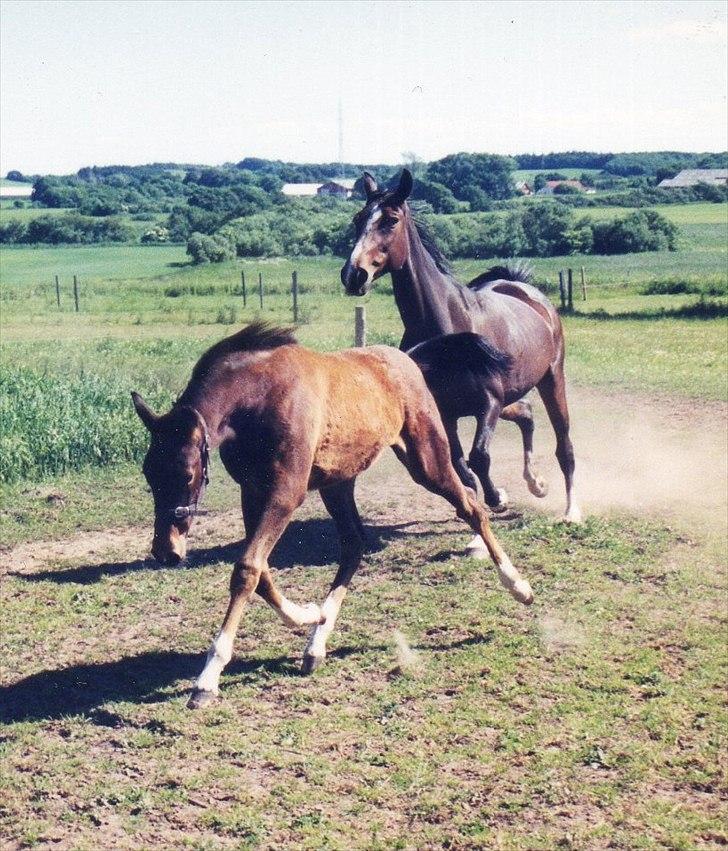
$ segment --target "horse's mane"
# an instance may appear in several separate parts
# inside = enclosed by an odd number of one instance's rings
[[[439,271],[446,275],[453,276],[453,271],[450,263],[441,251],[432,232],[416,210],[411,210],[411,218],[423,246],[435,263]]]
[[[499,280],[527,283],[532,283],[534,276],[533,267],[526,261],[521,260],[503,265],[496,265],[476,277],[467,284],[468,288],[477,291],[483,287],[488,283]]]
[[[256,321],[218,342],[208,349],[199,359],[192,372],[192,380],[199,380],[207,374],[217,361],[230,354],[261,351],[297,343],[292,329],[285,327],[276,326],[264,321]]]

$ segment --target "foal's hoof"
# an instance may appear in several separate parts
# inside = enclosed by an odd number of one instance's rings
[[[201,709],[211,705],[219,701],[219,695],[218,695],[211,691],[202,690],[196,689],[191,695],[187,704],[187,708],[192,709]]]
[[[302,660],[301,671],[302,675],[310,675],[324,662],[325,656],[316,656],[305,653]]]
[[[527,485],[531,494],[538,498],[543,498],[547,496],[548,492],[548,484],[541,476],[530,479],[527,480]]]
[[[482,538],[478,534],[470,540],[465,549],[465,557],[470,558],[484,560],[488,559],[489,557],[488,551]]]
[[[530,584],[526,579],[521,578],[512,583],[507,581],[501,580],[504,586],[517,601],[525,605],[532,605],[534,597]]]

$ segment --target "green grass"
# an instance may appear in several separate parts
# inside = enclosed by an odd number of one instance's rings
[[[547,849],[566,848],[694,849],[725,842],[725,808],[719,801],[724,763],[724,613],[711,564],[664,527],[632,519],[592,520],[577,531],[531,516],[498,527],[498,536],[535,587],[538,602],[529,610],[516,607],[482,564],[453,556],[464,543],[462,528],[451,522],[398,530],[383,526],[386,549],[370,554],[344,605],[327,664],[309,680],[295,675],[304,637],[289,634],[261,603],[246,610],[234,661],[223,676],[224,701],[201,715],[185,710],[185,697],[224,609],[231,551],[221,558],[214,547],[229,543],[236,533],[207,537],[188,569],[153,569],[121,542],[97,554],[10,576],[4,586],[5,669],[2,786],[4,835],[19,846],[97,848],[100,828],[107,847],[134,847],[461,848]],[[333,568],[294,567],[277,575],[284,592],[297,600],[322,599]],[[281,558],[318,562],[329,547],[295,542],[319,516],[309,514],[281,550]],[[414,668],[399,670],[391,634],[402,631],[419,657]],[[388,509],[372,494],[365,509],[381,519]]]
[[[655,205],[649,208],[658,212],[676,225],[722,225],[724,230],[728,227],[728,204],[712,203],[691,203],[689,204],[677,204]],[[601,220],[624,216],[635,212],[634,208],[614,207],[587,207],[585,208],[578,208],[574,211],[579,216],[583,215],[593,220]]]

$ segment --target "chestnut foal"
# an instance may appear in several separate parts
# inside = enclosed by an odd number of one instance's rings
[[[390,445],[415,481],[446,499],[485,542],[503,584],[518,601],[529,605],[533,598],[529,583],[518,573],[490,529],[486,509],[461,482],[452,465],[447,437],[436,405],[415,362],[399,350],[381,345],[321,355],[298,345],[290,331],[256,322],[213,346],[198,361],[188,385],[169,413],[156,416],[138,394],[132,394],[136,410],[152,437],[142,468],[153,493],[155,512],[153,555],[162,562],[176,565],[185,555],[187,534],[208,479],[208,451],[218,446],[224,467],[241,488],[246,537],[230,581],[230,602],[220,631],[213,642],[189,703],[194,708],[205,706],[218,696],[220,674],[232,656],[234,639],[245,605],[256,591],[290,627],[313,626],[303,656],[303,672],[312,672],[326,657],[326,643],[364,549],[361,521],[354,500],[354,480]],[[340,566],[323,605],[297,605],[280,594],[269,567],[268,556],[310,489],[317,489],[336,525],[341,544]]]

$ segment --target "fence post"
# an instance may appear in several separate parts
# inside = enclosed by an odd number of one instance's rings
[[[585,267],[581,265],[581,281],[583,301],[587,301],[587,292],[585,280]]]
[[[57,303],[59,310],[61,306],[60,299],[60,290],[59,279],[58,275],[55,275],[55,287]]]
[[[568,285],[567,294],[568,308],[568,312],[573,312],[573,270],[570,268],[568,268]]]
[[[562,311],[565,311],[566,307],[565,287],[564,280],[564,274],[561,270],[558,272],[559,282],[559,288],[561,307]]]
[[[292,286],[293,314],[293,318],[294,324],[298,324],[298,284],[297,271],[292,271]]]
[[[366,346],[366,307],[363,305],[357,305],[355,308],[355,335],[354,343],[356,347],[362,347]]]
[[[241,280],[242,288],[243,304],[245,308],[247,302],[246,283],[245,278],[245,274],[244,270],[241,270]]]
[[[76,275],[74,275],[73,278],[74,300],[75,302],[75,311],[79,313],[79,299],[78,284],[78,280]]]
[[[263,279],[262,272],[259,272],[259,294],[260,308],[263,309]]]

